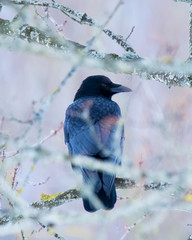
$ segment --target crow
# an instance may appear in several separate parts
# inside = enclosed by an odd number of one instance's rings
[[[121,164],[121,156],[123,148],[124,131],[124,127],[120,120],[121,118],[121,113],[120,108],[117,103],[111,100],[111,98],[114,94],[122,92],[131,92],[132,90],[124,86],[113,83],[107,76],[97,75],[87,77],[82,83],[75,96],[74,101],[67,109],[64,126],[65,143],[67,144],[70,155],[76,155],[89,156],[93,158],[97,161],[105,162],[113,164],[116,166]],[[102,171],[88,169],[82,166],[74,166],[72,163],[72,168],[78,170],[82,175],[84,184],[88,184],[91,187],[93,195],[99,199],[101,207],[96,206],[91,196],[83,196],[83,204],[86,211],[90,212],[94,212],[102,208],[108,210],[112,209],[116,202],[115,175]]]

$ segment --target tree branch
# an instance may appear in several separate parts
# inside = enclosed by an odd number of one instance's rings
[[[35,0],[29,0],[31,1],[23,0],[10,0],[9,3],[21,5],[30,5],[37,6],[48,7],[56,9],[60,11],[66,15],[74,21],[79,23],[80,24],[86,25],[98,28],[99,29],[122,47],[125,51],[130,53],[132,56],[132,58],[139,58],[135,51],[126,41],[122,36],[115,34],[111,31],[109,29],[103,28],[103,26],[94,20],[85,13],[81,13],[77,11],[71,9],[55,2],[42,2]],[[7,4],[7,0],[3,0],[3,4]],[[121,0],[120,3],[121,5]]]
[[[37,209],[51,208],[59,206],[64,204],[65,203],[81,198],[81,193],[79,189],[74,188],[60,193],[50,195],[42,194],[41,195],[41,201],[37,201],[32,203],[31,206]],[[145,184],[137,186],[136,182],[135,181],[130,179],[116,178],[115,180],[116,188],[119,189],[126,189],[139,187],[145,191],[150,190],[164,190],[166,189],[171,185],[167,183],[156,182],[152,182],[148,184]],[[18,216],[11,218],[10,219],[10,214],[4,216],[0,218],[0,225],[4,225],[11,221],[15,222],[19,221],[23,219],[23,216]]]
[[[144,60],[144,59],[133,60],[129,53],[120,56],[116,54],[108,54],[102,53],[92,50],[85,51],[85,46],[75,42],[68,40],[62,38],[58,36],[56,37],[50,34],[50,35],[39,30],[38,28],[30,26],[26,24],[20,26],[12,24],[10,21],[6,20],[0,19],[0,34],[14,38],[22,39],[26,42],[32,43],[29,45],[24,45],[27,43],[20,43],[19,48],[25,50],[37,53],[45,54],[45,55],[70,60],[73,62],[81,61],[84,65],[91,67],[96,67],[108,71],[116,73],[135,74],[139,75],[140,77],[158,81],[163,83],[169,86],[192,86],[192,78],[191,76],[192,72],[191,63],[183,63],[167,64],[157,61]],[[9,41],[0,40],[0,43],[9,47],[14,48],[14,43],[17,51],[19,42],[14,41],[10,43]],[[31,45],[33,43],[37,45]],[[84,57],[82,62],[83,55]]]
[[[174,0],[172,1],[179,2],[183,2],[190,3],[191,5],[192,1],[190,0]]]
[[[192,3],[191,1],[190,8],[190,12],[189,10],[190,16],[190,22],[189,37],[189,59],[188,57],[189,61],[192,61]]]
[[[35,202],[30,205],[36,208],[50,208],[54,207],[59,206],[67,202],[75,200],[81,198],[81,191],[75,188],[73,189],[71,189],[62,193],[53,194],[51,195],[41,194],[41,201]],[[137,186],[136,182],[135,181],[130,179],[116,178],[115,181],[116,189],[123,189],[136,188]],[[146,191],[149,190],[162,190],[167,188],[167,187],[171,185],[167,183],[155,182],[153,182],[149,184],[144,184],[140,186],[139,187]]]

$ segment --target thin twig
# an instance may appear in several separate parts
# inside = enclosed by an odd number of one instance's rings
[[[50,134],[45,137],[38,142],[40,143],[33,144],[32,147],[35,147],[41,145],[54,136],[58,134],[58,132],[62,130],[63,128],[64,123],[62,122],[61,122],[57,129],[51,131]]]
[[[147,215],[146,214],[144,215],[134,223],[130,226],[126,228],[128,229],[126,231],[120,239],[121,240],[125,239],[127,236],[131,231],[133,229],[140,223],[146,219]]]
[[[19,165],[16,165],[18,166],[14,168],[14,171],[12,179],[12,189],[14,189],[15,188],[17,184],[15,182],[16,176],[18,171]]]
[[[40,222],[38,220],[38,222],[42,228],[45,228],[49,234],[57,239],[61,240],[65,240],[67,239],[63,237],[54,231],[54,227],[50,225],[51,226],[46,226]]]
[[[108,17],[108,18],[102,27],[102,29],[104,29],[113,17],[119,8],[123,3],[123,0],[119,0],[117,4],[111,13]]]
[[[31,145],[31,148],[35,148],[38,147],[47,141],[52,137],[56,135],[57,133],[63,129],[63,122],[61,122],[58,127],[57,129],[51,131],[51,133],[42,139],[38,142]],[[13,152],[12,153],[3,151],[4,152],[0,152],[0,157],[4,159],[13,157],[17,155],[22,152],[23,148],[20,148]]]
[[[33,123],[33,119],[25,120],[25,121],[18,119],[14,117],[9,118],[11,119],[7,119],[10,121],[14,121],[21,124],[32,124]]]
[[[36,183],[29,181],[27,182],[31,185],[34,186],[34,187],[43,185],[47,183],[49,181],[50,177],[47,177],[44,181]]]
[[[190,20],[189,35],[189,56],[188,60],[191,61],[192,61],[192,2],[190,5],[190,12],[189,10],[190,16]]]
[[[21,234],[22,240],[26,240],[23,230],[21,230]]]
[[[126,38],[125,40],[127,41],[129,39],[133,32],[135,28],[135,26],[133,26],[129,34]]]
[[[85,25],[96,27],[100,29],[113,40],[122,47],[123,47],[126,52],[130,52],[136,57],[134,58],[138,58],[138,56],[135,51],[130,45],[126,43],[126,39],[125,41],[122,36],[117,35],[112,32],[111,30],[103,28],[103,26],[99,24],[85,13],[84,14],[73,10],[69,8],[62,5],[58,4],[55,2],[44,2],[29,0],[30,1],[24,0],[10,0],[9,3],[22,5],[25,4],[32,5],[36,6],[49,7],[57,9],[66,15],[74,21],[78,22],[80,24],[87,24]],[[110,16],[109,17],[109,21],[112,14],[113,17],[114,13],[122,3],[122,1],[120,0],[114,10]],[[3,4],[7,4],[7,2],[4,0],[3,0]],[[106,25],[105,23],[104,26]]]
[[[1,118],[0,127],[0,133],[3,129],[3,126],[5,121],[5,117],[3,117]]]

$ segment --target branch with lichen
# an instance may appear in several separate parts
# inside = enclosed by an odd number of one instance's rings
[[[85,52],[86,47],[78,43],[62,38],[58,36],[57,37],[52,34],[45,33],[37,28],[38,27],[33,27],[26,24],[21,25],[13,24],[7,20],[0,19],[0,34],[6,36],[7,36],[24,40],[25,42],[20,43],[15,40],[11,42],[0,40],[1,44],[13,49],[15,43],[15,49],[18,49],[18,44],[20,49],[26,50],[37,53],[46,54],[44,55],[70,60],[75,63],[81,60],[81,64],[91,67],[101,68],[111,72],[117,73],[121,73],[139,75],[140,77],[161,82],[169,86],[187,86],[191,87],[192,83],[192,69],[190,63],[175,63],[169,64],[163,63],[159,61],[155,61],[140,59],[133,59],[131,55],[127,53],[122,56],[115,54],[109,54],[101,53],[91,49]],[[26,41],[27,42],[36,44],[34,45],[26,45]]]
[[[59,206],[67,202],[75,200],[81,198],[81,192],[79,189],[75,188],[64,192],[49,195],[42,193],[41,196],[41,200],[37,202],[32,203],[32,206],[36,208],[50,208],[54,207]],[[125,189],[134,188],[138,186],[134,180],[121,178],[116,178],[115,181],[116,189]],[[148,184],[144,184],[140,186],[139,187],[144,189],[145,191],[150,190],[162,190],[167,188],[167,187],[171,185],[167,183],[156,182],[152,182]]]
[[[39,201],[33,202],[30,207],[32,207],[38,209],[51,208],[56,207],[71,201],[81,198],[81,192],[78,188],[74,188],[63,192],[49,195],[41,193],[41,200]],[[146,184],[140,185],[138,186],[135,181],[130,179],[116,178],[115,180],[116,188],[119,189],[126,189],[139,187],[146,191],[149,190],[163,190],[167,189],[170,185],[171,184],[158,182],[153,182]],[[23,216],[22,215],[11,218],[10,215],[6,215],[0,218],[0,225],[2,225],[6,224],[10,221],[16,222],[22,220]]]
[[[32,203],[32,206],[36,208],[50,208],[58,206],[70,201],[72,201],[81,198],[81,192],[79,189],[76,188],[72,189],[71,189],[62,193],[53,194],[49,195],[41,193],[41,200],[37,202]],[[136,185],[135,181],[129,179],[117,178],[115,180],[116,188],[119,189],[123,189],[135,187]]]
[[[71,9],[55,2],[47,2],[45,1],[43,2],[31,0],[27,1],[28,0],[22,1],[24,0],[13,0],[9,1],[9,4],[25,5],[29,5],[47,7],[57,9],[70,18],[74,21],[79,23],[80,24],[87,25],[93,27],[95,27],[99,29],[113,40],[117,42],[126,52],[130,52],[131,53],[133,58],[139,58],[135,51],[126,41],[122,36],[115,34],[110,30],[105,28],[100,24],[98,23],[93,19],[85,13],[81,13],[77,11]],[[4,4],[7,4],[7,1],[3,1]],[[119,3],[122,4],[122,3],[123,2]]]

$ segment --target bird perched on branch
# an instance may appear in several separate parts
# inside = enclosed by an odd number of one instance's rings
[[[93,158],[97,161],[119,165],[121,164],[121,156],[123,148],[124,128],[122,122],[120,121],[121,117],[121,112],[117,103],[111,100],[111,98],[114,94],[122,92],[129,92],[132,90],[122,85],[113,83],[109,78],[101,75],[94,76],[90,76],[83,81],[75,96],[74,101],[66,110],[66,117],[64,127],[65,142],[68,146],[69,154],[74,155],[78,155],[89,156]],[[84,184],[90,186],[92,194],[88,195],[83,194],[83,202],[85,210],[89,212],[93,212],[101,208],[111,210],[116,202],[115,174],[102,171],[102,170],[89,169],[83,166],[76,166],[72,165],[72,167],[80,171],[82,175]],[[94,199],[100,200],[95,202]],[[98,207],[98,202],[100,203]]]

